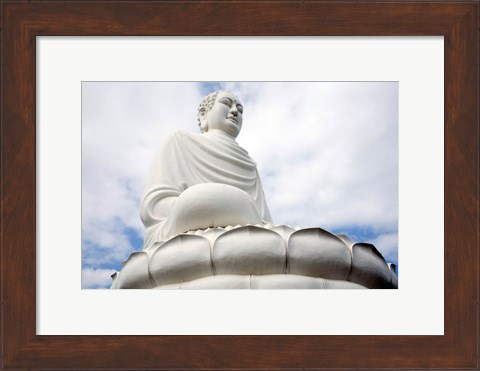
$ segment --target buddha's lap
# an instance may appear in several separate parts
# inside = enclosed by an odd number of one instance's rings
[[[230,225],[260,224],[262,220],[255,204],[251,197],[244,191],[240,189],[229,185],[214,183],[204,183],[190,187],[180,195],[173,206],[166,224],[167,231],[169,236],[173,236],[186,231],[211,227],[224,227]]]

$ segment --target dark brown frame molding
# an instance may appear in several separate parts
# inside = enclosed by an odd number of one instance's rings
[[[371,369],[376,368],[453,369],[479,369],[478,309],[479,231],[479,1],[448,2],[428,1],[402,2],[350,1],[340,2],[304,1],[5,1],[1,3],[1,318],[1,369],[122,369],[271,368]],[[445,336],[36,336],[36,37],[47,35],[96,36],[125,35],[221,35],[266,36],[270,35],[379,36],[411,36],[444,35],[445,42]]]

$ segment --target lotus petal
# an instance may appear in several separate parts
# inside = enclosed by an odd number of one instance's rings
[[[154,286],[151,281],[148,271],[148,255],[144,252],[134,252],[129,257],[119,273],[116,277],[116,281],[115,288],[120,289],[150,289]]]
[[[290,236],[287,253],[289,273],[307,276],[328,278],[331,279],[346,280],[351,269],[351,255],[346,245],[338,238],[332,234],[320,228],[310,228],[296,231]]]
[[[197,278],[213,275],[210,253],[210,244],[206,238],[194,235],[182,234],[168,241],[158,248],[153,254],[151,258],[149,267],[152,278],[157,286],[193,280]]]
[[[387,289],[394,288],[392,281],[392,274],[388,266],[380,252],[376,249],[374,245],[365,243],[356,243],[352,249],[353,254],[352,263],[352,270],[349,280],[371,289]]]
[[[284,225],[279,225],[269,228],[269,229],[278,233],[284,239],[285,243],[288,243],[288,241],[292,233],[294,233],[296,230],[294,228]]]
[[[352,246],[355,244],[347,235],[343,234],[339,234],[335,236],[337,237],[348,247],[350,251],[352,250]]]
[[[253,226],[245,226],[226,232],[218,237],[213,247],[213,261],[215,274],[266,274],[285,273],[286,269],[286,247],[283,238],[275,232],[266,229]]]

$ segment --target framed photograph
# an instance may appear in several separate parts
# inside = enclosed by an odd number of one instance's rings
[[[478,118],[478,2],[361,3],[165,2],[2,2],[2,176],[1,180],[2,214],[2,368],[120,369],[279,368],[416,368],[478,368]],[[310,82],[317,81],[391,81],[398,90],[399,191],[398,260],[402,270],[400,289],[343,294],[335,290],[246,290],[241,292],[130,290],[85,290],[85,276],[95,285],[103,280],[93,266],[84,266],[84,290],[81,277],[82,201],[92,202],[82,191],[82,121],[92,111],[82,111],[82,100],[88,99],[93,110],[108,94],[97,89],[96,95],[81,96],[95,81],[140,81],[189,82],[262,81]],[[127,147],[118,135],[111,134],[111,140]],[[225,21],[234,15],[235,28]],[[135,119],[131,126],[140,127],[143,121]],[[128,94],[129,99],[140,99],[141,94]]]
[[[113,274],[116,288],[180,288],[199,287],[312,289],[332,286],[351,288],[362,283],[370,288],[397,288],[398,276],[391,273],[398,267],[398,203],[399,147],[398,81],[235,81],[184,82],[180,81],[83,81],[82,90],[82,289],[111,288]],[[144,236],[149,220],[151,202],[157,202],[159,169],[167,177],[169,195],[175,188],[182,196],[181,184],[188,180],[194,188],[197,182],[235,185],[251,192],[259,215],[270,220],[259,224],[260,219],[253,220],[256,242],[264,237],[266,249],[239,247],[225,256],[221,252],[226,240],[238,238],[249,229],[234,226],[231,201],[226,203],[230,211],[220,210],[231,219],[214,230],[214,218],[193,218],[187,234],[199,236],[190,238],[191,243],[203,243],[196,260],[191,258],[192,252],[176,239],[166,244]],[[241,118],[240,126],[213,125],[211,130],[199,128],[198,108],[203,97],[213,93],[235,95],[242,113],[232,111],[231,116]],[[318,232],[335,243],[340,270],[329,270],[326,264],[310,265],[310,261],[327,261],[333,266],[333,260],[325,255],[310,255],[306,259],[295,241],[318,243]],[[352,272],[351,250],[372,247],[355,243],[368,243],[375,246],[387,263],[378,255],[369,255],[379,267],[378,277]],[[166,153],[155,155],[173,135],[186,136],[195,142],[179,142],[179,148],[168,159]],[[183,274],[164,275],[165,267],[165,254],[173,250],[177,259],[185,250],[190,252],[175,263]],[[160,265],[134,271],[144,273],[132,282],[128,277],[128,270],[140,259],[151,258]],[[149,237],[166,229],[163,223],[155,221],[156,227],[149,229]],[[245,224],[246,210],[238,204],[236,217]],[[442,115],[443,97],[438,93],[438,116]],[[439,82],[444,79],[441,66],[436,71]],[[210,233],[216,233],[215,241],[204,240]],[[438,53],[442,52],[442,40],[436,40]],[[212,175],[205,164],[218,168]],[[287,254],[291,240],[294,253]],[[217,149],[213,157],[209,156],[216,143]],[[199,176],[190,173],[191,168],[197,169]],[[443,128],[438,124],[435,128],[440,134]],[[271,39],[269,43],[271,50],[276,43]],[[203,263],[189,265],[192,260]],[[237,180],[241,173],[245,181]],[[242,154],[234,154],[233,147]],[[235,165],[241,159],[242,167]]]

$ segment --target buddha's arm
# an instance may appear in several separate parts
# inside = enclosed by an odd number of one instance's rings
[[[265,197],[261,180],[257,169],[256,173],[258,192],[257,199],[258,199],[257,203],[263,222],[263,223],[267,224],[269,223],[273,223],[273,222]]]
[[[169,196],[171,197],[166,197],[162,199],[155,204],[153,208],[153,213],[158,219],[163,220],[161,219],[166,219],[170,213],[171,209],[173,206],[178,197],[174,196]]]
[[[147,249],[155,244],[155,242],[159,242],[165,240],[164,232],[163,232],[165,223],[178,196],[171,196],[161,197],[161,192],[157,192],[153,191],[146,194],[142,201],[140,212],[140,216],[146,230],[144,244],[144,248]]]
[[[162,222],[168,217],[173,206],[175,202],[179,195],[163,195],[164,192],[156,191],[151,191],[146,194],[142,201],[140,212],[140,216],[142,221],[146,228],[153,226]]]
[[[140,210],[140,216],[143,223],[147,229],[163,222],[167,218],[174,203],[183,190],[188,187],[181,182],[184,175],[178,171],[176,157],[178,154],[177,144],[180,134],[174,133],[165,138],[155,155],[146,184],[145,192],[142,199]]]

